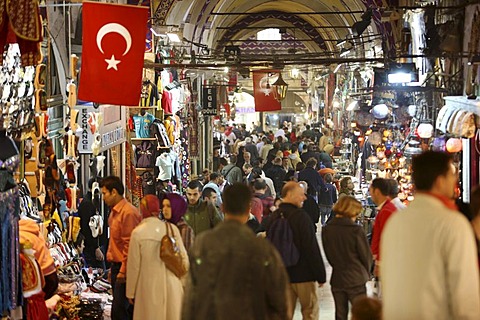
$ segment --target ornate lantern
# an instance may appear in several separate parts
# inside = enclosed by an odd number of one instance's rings
[[[287,95],[288,85],[283,79],[281,72],[280,72],[278,77],[276,81],[272,84],[274,97],[277,101],[281,101],[285,99],[286,95]]]

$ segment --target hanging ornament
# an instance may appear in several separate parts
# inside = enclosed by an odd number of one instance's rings
[[[428,123],[422,123],[418,126],[417,131],[417,133],[420,138],[427,139],[432,137],[434,129],[432,124]]]
[[[453,153],[460,152],[462,149],[462,140],[458,138],[451,138],[447,140],[446,145],[446,150],[451,153]]]
[[[385,144],[385,146],[386,150],[390,150],[392,148],[393,144],[391,141],[387,141]]]
[[[446,148],[446,142],[444,137],[435,137],[432,144],[432,149],[433,151],[444,152]]]

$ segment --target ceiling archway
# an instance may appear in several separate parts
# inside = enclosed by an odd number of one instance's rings
[[[332,51],[332,45],[328,42],[344,38],[351,32],[349,27],[359,20],[362,13],[368,7],[387,7],[393,5],[398,5],[398,0],[332,0],[324,1],[302,0],[298,1],[284,0],[277,1],[261,0],[195,0],[191,1],[165,0],[154,0],[156,23],[167,25],[172,24],[184,26],[184,37],[195,42],[205,44],[212,48],[218,47],[232,40],[248,39],[254,33],[251,29],[247,32],[238,26],[248,26],[267,27],[271,26],[271,19],[275,18],[275,14],[283,19],[277,19],[278,25],[295,28],[295,38],[300,36],[314,40],[312,43],[304,42],[305,47],[312,52],[317,52],[328,49]],[[390,48],[394,48],[395,41],[389,23],[381,22],[381,13],[376,9],[370,29],[373,34],[380,33],[386,36]],[[330,27],[338,25],[342,28],[336,29]],[[214,13],[223,13],[227,15],[218,15]],[[309,12],[313,14],[298,14]],[[329,14],[317,14],[319,12]]]

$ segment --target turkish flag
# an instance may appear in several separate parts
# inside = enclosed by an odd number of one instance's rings
[[[254,97],[255,105],[255,112],[268,111],[272,111],[281,110],[281,103],[274,98],[273,91],[274,89],[272,85],[276,80],[278,76],[279,71],[275,70],[258,70],[253,72]]]
[[[83,2],[83,47],[78,98],[85,101],[90,101],[104,104],[125,105],[138,105],[141,93],[142,73],[143,68],[148,11],[148,7],[88,2]]]

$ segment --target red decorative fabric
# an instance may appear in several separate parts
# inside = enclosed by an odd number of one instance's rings
[[[44,298],[45,298],[45,293],[44,295],[43,291],[39,293],[30,297],[30,298],[26,299],[27,303],[27,319],[44,320],[48,320],[49,318],[48,310],[46,306]]]
[[[275,99],[273,93],[273,88],[272,84],[276,78],[278,71],[274,70],[259,70],[253,72],[254,97],[255,103],[255,112],[266,111],[272,111],[281,110],[281,106],[280,102]]]
[[[141,90],[147,20],[148,16],[148,7],[86,2],[83,5],[83,48],[79,90],[78,97],[83,100],[116,105],[139,105]]]
[[[0,0],[0,65],[3,61],[3,53],[5,49],[5,45],[11,43],[18,43],[20,48],[22,66],[36,65],[40,57],[40,43],[42,40],[42,32],[41,19],[39,13],[38,2],[29,0]]]

